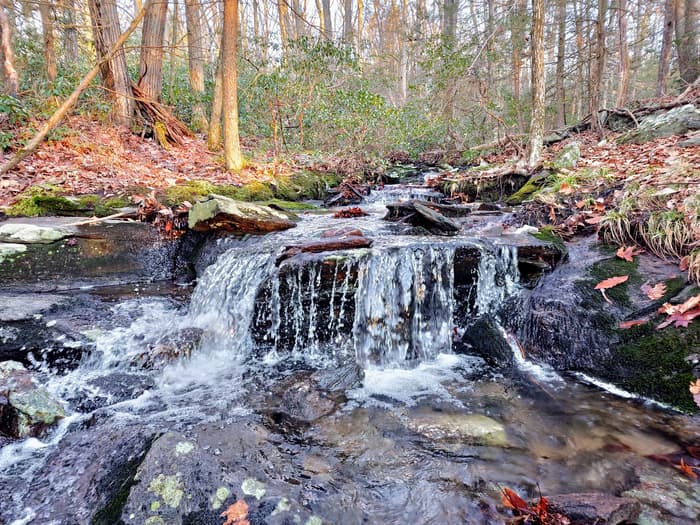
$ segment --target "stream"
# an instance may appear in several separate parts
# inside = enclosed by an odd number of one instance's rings
[[[628,497],[642,505],[640,523],[698,523],[700,508],[698,483],[646,457],[673,453],[681,449],[674,436],[698,431],[689,418],[586,377],[564,375],[528,360],[519,350],[511,329],[522,319],[522,287],[517,248],[532,241],[525,231],[507,230],[501,216],[475,213],[463,220],[462,234],[446,237],[423,235],[400,224],[383,221],[387,202],[411,196],[432,199],[432,191],[420,188],[391,186],[373,193],[362,206],[369,216],[337,220],[327,214],[305,213],[296,228],[259,237],[220,239],[213,248],[212,260],[191,292],[149,294],[148,287],[107,297],[108,315],[96,316],[93,329],[95,348],[72,369],[59,370],[37,363],[36,378],[66,406],[67,417],[46,436],[8,443],[0,451],[0,524],[134,523],[151,525],[223,523],[222,510],[239,499],[246,499],[250,523],[377,523],[503,523],[507,516],[501,504],[500,489],[510,487],[528,500],[543,495],[598,492]],[[345,227],[359,229],[374,242],[371,248],[298,256],[279,262],[281,248],[319,237],[323,231]],[[497,366],[460,342],[475,319],[490,319],[512,352],[508,362]],[[193,340],[188,356],[171,355]]]

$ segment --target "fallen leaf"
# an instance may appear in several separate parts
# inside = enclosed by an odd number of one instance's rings
[[[641,287],[642,292],[651,300],[658,300],[662,298],[666,294],[667,288],[665,283],[660,282],[653,286],[645,282]]]
[[[698,479],[698,475],[694,472],[694,467],[692,467],[686,464],[682,458],[679,464],[675,466],[680,469],[683,473],[692,479]]]
[[[628,329],[635,326],[642,325],[647,323],[647,320],[641,319],[637,320],[633,320],[622,322],[619,324],[619,328],[622,329]]]
[[[616,251],[616,256],[629,262],[633,262],[633,257],[642,253],[642,250],[636,248],[632,246],[628,247],[622,246]]]
[[[584,221],[588,224],[593,225],[600,223],[605,217],[602,215],[598,215],[587,219]]]
[[[575,190],[567,183],[565,182],[560,185],[559,192],[560,193],[564,195],[569,195],[573,194]]]
[[[624,276],[616,276],[602,281],[598,283],[595,287],[596,290],[601,290],[602,295],[606,302],[612,304],[612,301],[608,297],[605,292],[606,289],[609,289],[627,281],[630,276],[626,275]]]
[[[221,513],[221,517],[227,518],[223,525],[250,525],[249,521],[247,520],[248,506],[244,500],[239,500],[229,506],[225,511]]]
[[[679,266],[679,270],[682,271],[687,271],[689,267],[689,256],[684,256],[680,261]]]
[[[505,507],[522,512],[528,513],[530,510],[528,504],[515,492],[511,489],[506,487],[502,489],[502,502]]]

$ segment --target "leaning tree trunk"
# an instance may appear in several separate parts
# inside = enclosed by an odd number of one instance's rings
[[[51,0],[41,0],[39,3],[39,9],[42,26],[44,46],[44,51],[46,75],[47,80],[54,81],[57,76],[57,68],[55,42],[53,12]]]
[[[116,123],[127,126],[131,124],[134,112],[133,94],[123,47],[122,45],[107,62],[101,59],[108,55],[110,49],[118,39],[121,33],[119,23],[116,0],[87,0],[91,16],[95,46],[100,64],[100,71],[104,87],[110,92],[113,99],[113,118]]]
[[[533,16],[531,42],[531,55],[532,113],[531,117],[528,166],[533,167],[539,162],[543,145],[545,118],[545,103],[544,30],[545,9],[544,0],[533,0]]]
[[[2,65],[5,84],[5,89],[8,95],[17,96],[19,89],[19,79],[18,74],[14,66],[14,53],[12,43],[11,24],[7,13],[8,5],[8,0],[0,0],[0,48],[3,60]]]
[[[196,101],[192,109],[192,126],[197,131],[204,131],[207,127],[207,121],[203,98],[205,93],[204,71],[205,55],[202,24],[202,18],[199,0],[185,0],[187,29],[188,51],[189,78],[192,91],[196,98]]]
[[[237,82],[237,48],[238,26],[238,0],[224,0],[224,18],[222,38],[222,100],[223,122],[224,154],[226,170],[239,170],[243,168],[243,159],[240,146],[238,123]]]
[[[146,13],[142,30],[142,37],[138,87],[149,100],[157,101],[161,99],[163,72],[162,64],[164,51],[163,46],[167,13],[167,0],[155,0],[150,5]]]

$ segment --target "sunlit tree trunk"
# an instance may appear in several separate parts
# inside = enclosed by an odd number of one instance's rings
[[[330,0],[322,0],[323,15],[324,23],[324,28],[325,34],[328,39],[333,39],[333,34],[332,13],[331,9]]]
[[[353,41],[353,4],[352,0],[343,0],[343,40],[347,45],[352,45]]]
[[[57,68],[55,42],[53,6],[51,4],[51,0],[41,0],[39,3],[39,11],[42,24],[43,35],[46,76],[49,81],[55,80],[57,75]]]
[[[629,72],[630,68],[628,47],[627,38],[627,0],[618,0],[618,26],[619,48],[620,61],[619,66],[619,82],[616,106],[623,107],[627,101],[629,85]]]
[[[205,59],[205,46],[203,37],[202,20],[201,10],[199,0],[185,0],[187,30],[188,52],[189,80],[192,91],[196,98],[196,101],[192,109],[192,125],[195,130],[202,131],[207,128],[207,122],[203,98],[205,93],[204,69]]]
[[[227,170],[239,170],[243,168],[243,159],[240,144],[238,124],[237,85],[237,49],[238,27],[238,0],[224,0],[224,9],[222,43],[222,98],[223,132],[225,166]]]
[[[156,101],[160,100],[162,91],[163,69],[162,65],[164,50],[163,46],[167,13],[167,0],[154,0],[147,8],[142,31],[142,37],[139,73],[139,86],[146,97]]]
[[[207,142],[208,148],[213,151],[218,149],[221,145],[222,127],[221,125],[223,100],[222,55],[220,51],[216,67],[212,103],[212,108],[209,123]]]
[[[661,51],[658,68],[655,94],[658,97],[665,95],[670,67],[670,63],[675,25],[675,11],[674,0],[665,0],[664,5],[664,22]]]
[[[7,13],[8,5],[8,0],[0,0],[0,49],[2,52],[3,64],[3,74],[5,85],[5,91],[12,96],[17,96],[19,89],[19,77],[14,64],[14,50],[12,44],[12,34],[10,21]]]
[[[289,23],[288,10],[287,5],[285,0],[279,0],[277,4],[278,6],[278,13],[281,43],[283,51],[286,51],[289,43],[290,36]]]
[[[533,0],[533,17],[531,35],[531,76],[532,108],[530,128],[529,153],[528,165],[533,168],[539,161],[542,153],[545,121],[545,101],[544,34],[545,4],[544,0]]]
[[[557,9],[558,34],[557,49],[557,58],[555,78],[556,120],[555,124],[557,128],[563,128],[566,124],[566,99],[564,85],[565,50],[566,34],[566,0],[558,0]]]
[[[129,78],[125,54],[122,47],[110,60],[100,65],[100,70],[103,84],[113,98],[113,118],[116,123],[127,126],[131,124],[134,111],[133,95]],[[117,41],[121,33],[118,16],[116,0],[87,0],[91,15],[95,47],[99,58],[106,57],[112,45]]]

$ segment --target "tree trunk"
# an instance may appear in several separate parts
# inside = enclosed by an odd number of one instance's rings
[[[131,124],[134,111],[133,95],[126,62],[126,58],[122,47],[119,48],[108,61],[100,61],[100,71],[104,87],[109,91],[113,99],[113,119],[118,124],[127,126]],[[120,36],[120,32],[116,0],[87,0],[92,20],[93,34],[98,58],[101,59],[107,55],[110,49]]]
[[[46,74],[47,80],[54,81],[57,76],[57,67],[55,43],[53,6],[51,4],[51,0],[41,0],[39,3],[39,9],[42,26],[44,45],[44,51]]]
[[[238,0],[224,0],[224,17],[222,40],[222,102],[224,153],[226,170],[239,170],[243,168],[243,159],[240,146],[238,123],[237,82],[237,49],[238,27]]]
[[[327,39],[332,40],[333,38],[333,34],[332,13],[330,4],[330,0],[322,0],[323,11],[324,27],[325,34]]]
[[[516,0],[513,13],[511,16],[511,29],[512,67],[512,95],[518,122],[518,131],[522,131],[524,126],[520,105],[521,91],[522,46],[525,40],[523,27],[525,23],[525,9],[524,0]]]
[[[401,31],[399,36],[400,40],[399,44],[400,46],[400,89],[399,87],[400,94],[401,106],[405,105],[407,100],[408,78],[408,64],[407,41],[407,36],[405,31]],[[401,18],[404,24],[407,24],[408,6],[408,0],[402,0],[402,7]]]
[[[598,115],[601,105],[601,92],[603,84],[603,78],[605,66],[606,51],[605,46],[605,24],[607,8],[607,0],[598,0],[598,11],[596,23],[596,44],[595,63],[591,73],[590,90],[590,100],[589,109],[591,116],[591,129],[596,132],[602,137],[603,130]]]
[[[146,96],[153,101],[160,101],[161,97],[163,72],[162,65],[164,51],[163,46],[167,13],[167,0],[154,0],[150,5],[146,13],[142,30],[142,38],[140,58],[139,79],[138,85]]]
[[[533,17],[531,37],[531,73],[532,111],[530,127],[529,154],[528,165],[533,168],[539,161],[541,156],[543,144],[545,120],[545,103],[544,34],[545,4],[544,0],[533,0]]]
[[[456,42],[456,28],[457,22],[458,0],[444,0],[442,18],[442,35],[443,45],[449,50],[453,50]],[[456,83],[454,79],[447,80],[445,107],[445,118],[449,123],[454,117],[454,110],[456,94]]]
[[[8,0],[0,0],[0,48],[2,52],[3,62],[3,72],[6,92],[11,96],[17,96],[19,89],[19,79],[18,74],[14,66],[14,51],[12,45],[12,41],[11,26],[7,11],[9,9]]]
[[[346,44],[352,45],[353,41],[353,4],[352,0],[343,0],[343,39]]]
[[[627,0],[618,0],[618,24],[619,46],[620,61],[619,66],[619,83],[617,99],[616,103],[617,107],[624,107],[627,101],[629,85],[629,72],[630,68],[628,47],[627,38]]]
[[[179,0],[174,0],[171,18],[171,31],[169,51],[169,71],[168,94],[168,100],[172,101],[173,99],[176,69],[177,49],[179,34],[178,28],[180,16],[179,7]]]
[[[687,84],[692,84],[700,75],[700,57],[698,54],[698,26],[700,18],[700,0],[676,0],[676,35],[678,62],[680,75],[681,79]]]
[[[201,9],[200,8],[199,0],[185,0],[187,29],[188,51],[189,78],[192,91],[197,99],[192,108],[192,126],[197,131],[204,131],[207,127],[207,121],[203,98],[205,94],[204,67],[205,61],[205,49],[203,37]]]
[[[280,34],[281,44],[283,52],[287,50],[289,42],[290,36],[289,25],[288,8],[285,0],[278,0],[277,4],[278,6],[278,16],[279,20]]]
[[[675,27],[675,11],[674,0],[665,0],[664,13],[664,23],[661,52],[659,60],[656,87],[656,96],[660,97],[666,94],[666,88],[668,79],[673,40],[673,35]]]
[[[223,92],[222,63],[223,58],[220,50],[216,68],[211,113],[208,132],[207,141],[208,148],[213,151],[218,149],[221,144],[222,129],[221,122],[222,118]]]
[[[302,6],[300,0],[292,0],[293,10],[293,15],[295,26],[295,39],[301,38],[304,34],[304,18],[305,14]]]
[[[363,29],[363,25],[364,21],[363,16],[364,5],[363,0],[357,0],[357,33],[356,37],[357,43],[356,43],[358,55],[361,54],[362,47]],[[407,17],[404,17],[404,23],[408,22],[407,21]]]
[[[76,19],[77,21],[77,13],[75,0],[64,0],[62,11],[64,27],[64,35],[65,57],[66,63],[74,65],[78,62],[79,58],[78,33]]]
[[[557,58],[555,78],[556,118],[555,128],[562,128],[566,126],[566,99],[564,85],[565,50],[566,26],[566,0],[558,0],[557,11],[558,32],[557,53]]]

